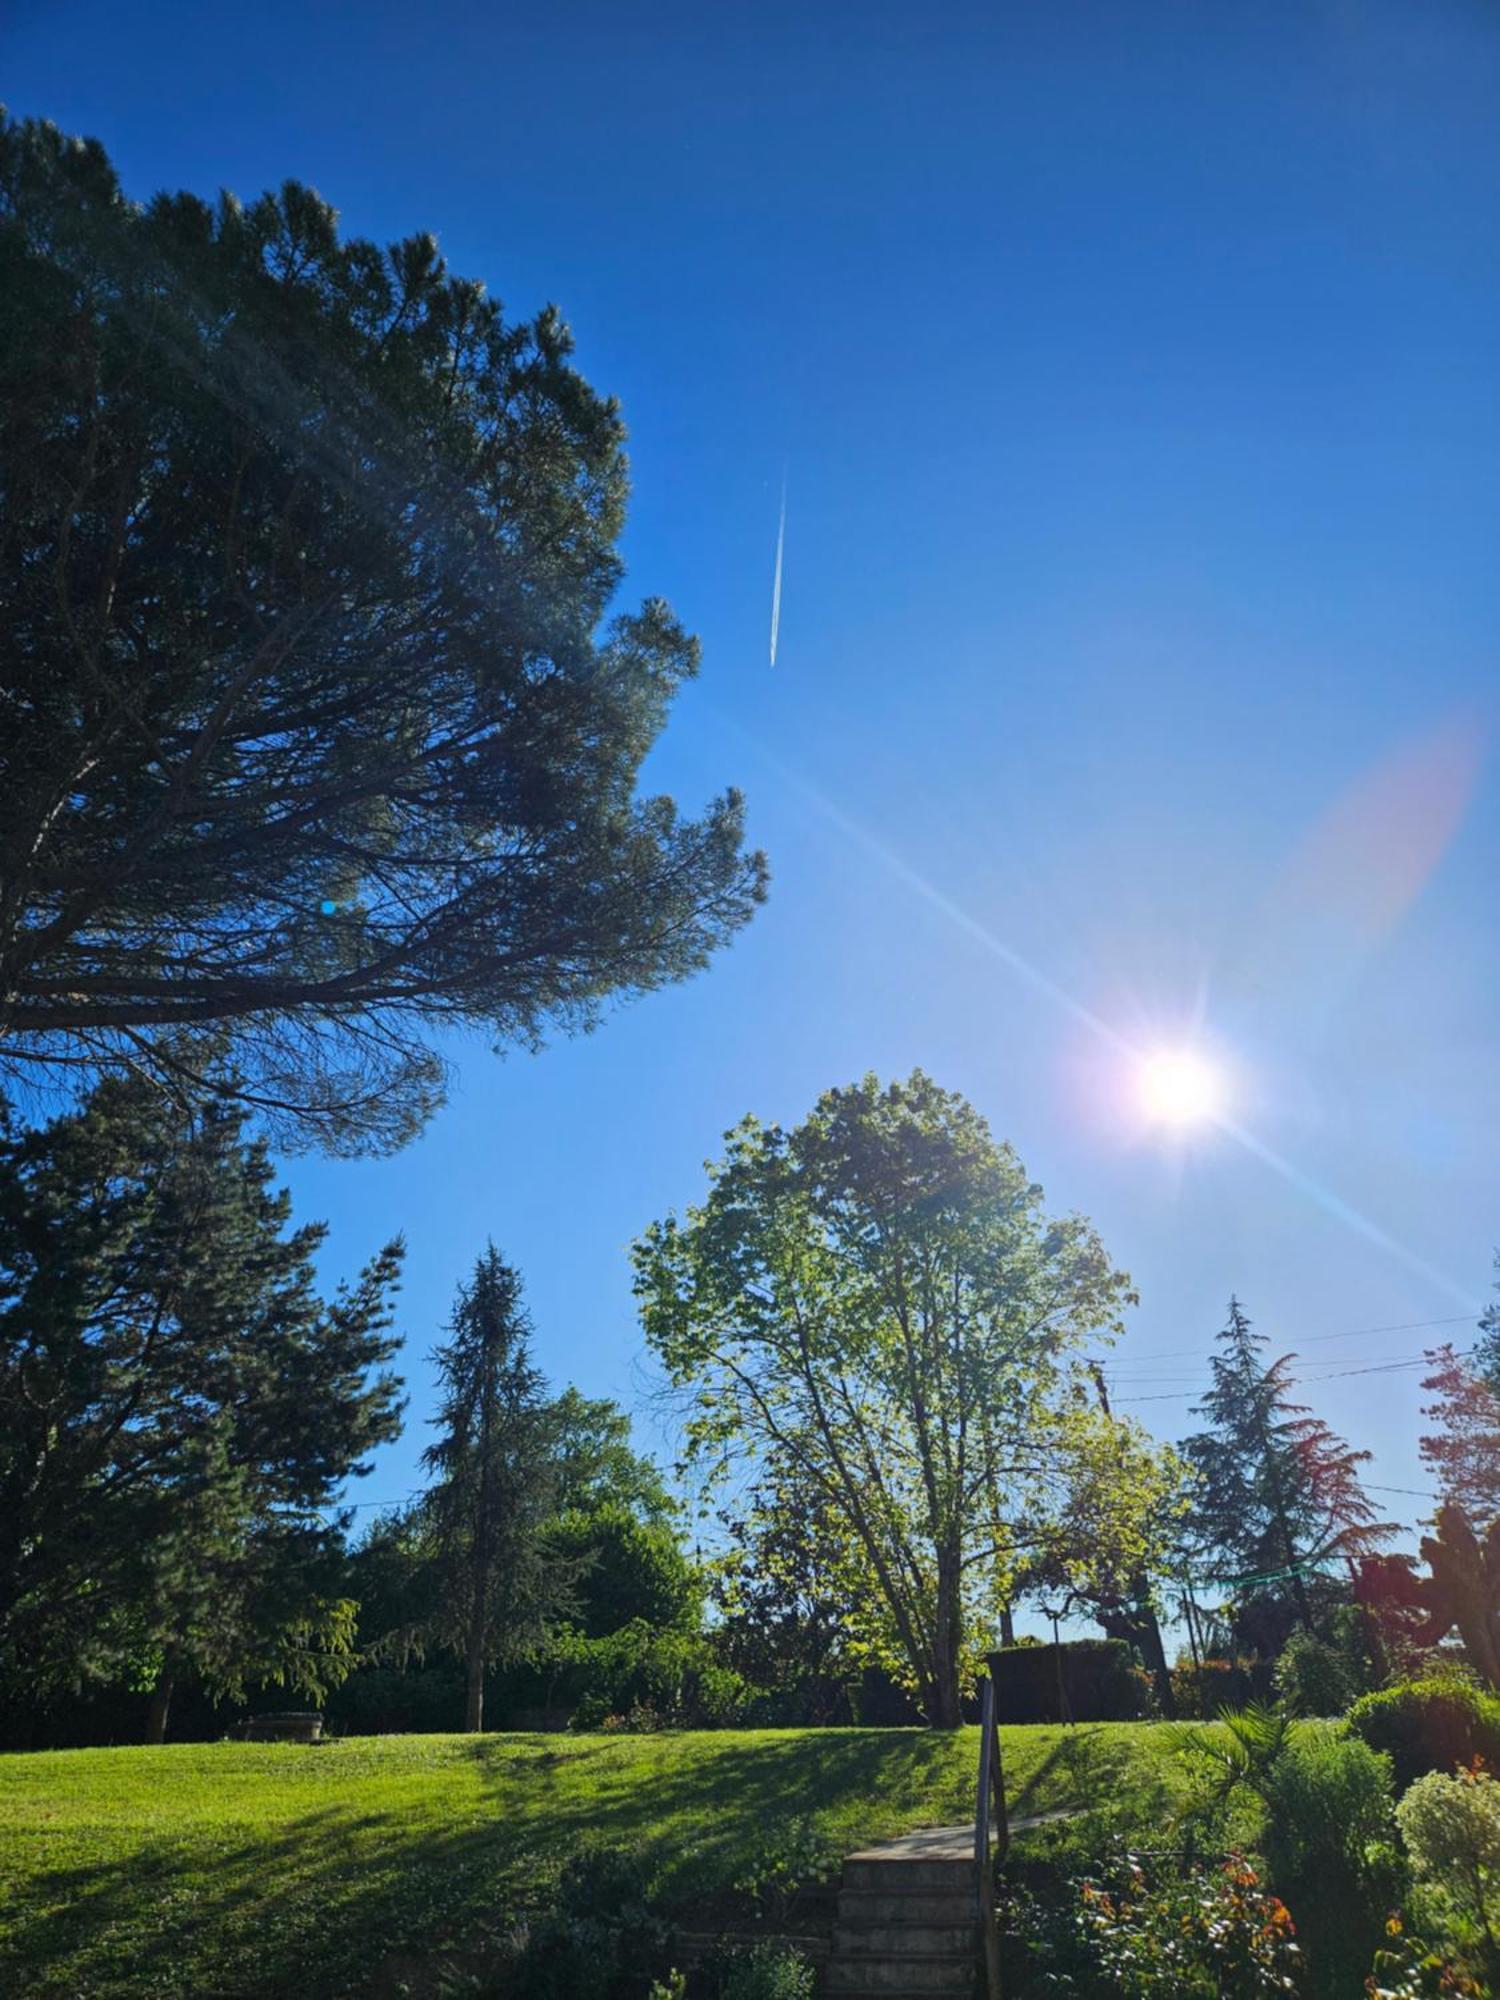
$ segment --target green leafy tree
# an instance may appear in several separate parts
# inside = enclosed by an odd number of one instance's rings
[[[688,1400],[688,1454],[710,1477],[736,1462],[795,1468],[823,1493],[869,1583],[864,1635],[899,1662],[933,1726],[956,1727],[965,1675],[1015,1571],[1017,1526],[1065,1482],[1078,1438],[1103,1421],[1068,1392],[1070,1352],[1116,1327],[1130,1287],[1082,1218],[1049,1218],[1013,1151],[997,1144],[973,1107],[916,1072],[906,1083],[865,1082],[825,1094],[805,1123],[790,1132],[749,1119],[731,1133],[702,1206],[653,1225],[636,1248],[637,1288],[649,1345]]]
[[[712,1570],[712,1597],[719,1614],[718,1637],[726,1662],[755,1686],[778,1697],[795,1719],[815,1724],[849,1721],[850,1687],[860,1676],[859,1628],[862,1604],[868,1600],[868,1572],[828,1491],[794,1464],[774,1464],[718,1516],[726,1539]]]
[[[1192,1521],[1201,1554],[1228,1567],[1241,1599],[1237,1622],[1264,1637],[1267,1651],[1278,1652],[1292,1623],[1312,1631],[1316,1621],[1309,1576],[1329,1566],[1355,1565],[1396,1531],[1380,1522],[1360,1483],[1359,1468],[1371,1454],[1352,1450],[1290,1393],[1291,1354],[1266,1362],[1266,1337],[1256,1332],[1237,1299],[1232,1298],[1218,1353],[1211,1359],[1213,1386],[1195,1410],[1210,1426],[1182,1447],[1199,1476]]]
[[[1107,1398],[1102,1398],[1103,1423],[1076,1432],[1069,1478],[1062,1499],[1035,1524],[1033,1546],[1019,1573],[1018,1595],[1042,1596],[1059,1617],[1082,1607],[1108,1635],[1135,1647],[1152,1679],[1162,1714],[1173,1718],[1176,1704],[1161,1628],[1158,1578],[1166,1574],[1190,1500],[1193,1482],[1188,1466],[1171,1447],[1158,1444],[1137,1424],[1111,1418]]]
[[[437,1562],[437,1609],[433,1635],[460,1659],[465,1673],[465,1730],[479,1731],[482,1727],[485,1669],[514,1661],[540,1646],[553,1626],[573,1609],[576,1573],[549,1544],[547,1529],[559,1512],[558,1418],[529,1352],[530,1319],[523,1305],[521,1279],[490,1244],[477,1261],[471,1280],[459,1288],[446,1342],[434,1353],[444,1392],[435,1422],[441,1435],[423,1456],[435,1482],[423,1505]]]
[[[763,890],[763,861],[743,852],[740,798],[729,791],[697,821],[635,791],[640,768],[698,651],[659,600],[607,624],[628,485],[621,414],[574,369],[570,332],[555,309],[512,323],[478,283],[451,274],[429,234],[387,246],[339,236],[335,210],[295,181],[249,205],[179,194],[129,202],[101,146],[0,116],[0,1057],[11,1074],[44,1079],[55,1065],[144,1061],[196,1080],[229,1033],[241,1089],[288,1133],[344,1147],[399,1142],[433,1103],[442,1081],[432,1033],[475,1028],[505,1045],[591,1024],[605,1002],[686,977],[744,922]]]
[[[553,1413],[557,1435],[559,1504],[563,1510],[625,1509],[647,1522],[669,1522],[681,1512],[680,1503],[672,1496],[655,1461],[633,1448],[631,1418],[612,1399],[589,1399],[570,1385],[553,1401]]]
[[[1481,1342],[1468,1362],[1449,1343],[1427,1353],[1432,1370],[1421,1386],[1435,1398],[1422,1411],[1433,1427],[1419,1439],[1420,1458],[1437,1483],[1441,1501],[1459,1507],[1481,1531],[1500,1516],[1500,1397],[1488,1376],[1488,1351]]]
[[[705,1597],[702,1579],[670,1522],[645,1520],[622,1502],[601,1502],[590,1508],[568,1508],[546,1531],[547,1546],[566,1573],[577,1577],[573,1621],[588,1638],[604,1637],[637,1620],[654,1629],[699,1630]]]
[[[402,1253],[394,1243],[332,1301],[319,1297],[312,1263],[326,1233],[319,1224],[288,1231],[289,1198],[274,1189],[265,1145],[244,1140],[244,1110],[222,1102],[191,1111],[140,1079],[106,1078],[76,1112],[0,1142],[0,1664],[21,1689],[150,1670],[157,1683],[152,1727],[164,1730],[172,1683],[189,1669],[223,1691],[269,1677],[317,1691],[348,1657],[349,1617],[337,1568],[338,1526],[321,1518],[369,1449],[399,1429],[398,1384],[382,1367],[394,1351],[389,1311]]]

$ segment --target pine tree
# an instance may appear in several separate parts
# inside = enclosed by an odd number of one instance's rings
[[[1419,1439],[1420,1458],[1437,1482],[1441,1502],[1459,1507],[1481,1535],[1500,1515],[1500,1398],[1486,1371],[1487,1356],[1479,1346],[1468,1364],[1449,1343],[1427,1353],[1432,1372],[1423,1379],[1422,1387],[1436,1399],[1423,1407],[1423,1414],[1435,1427]],[[1495,1320],[1493,1307],[1486,1320]]]
[[[570,1609],[573,1572],[549,1547],[546,1531],[558,1512],[562,1483],[557,1406],[546,1398],[544,1380],[529,1356],[530,1325],[519,1275],[490,1243],[477,1261],[471,1281],[459,1288],[446,1342],[433,1355],[445,1389],[435,1422],[442,1434],[423,1456],[436,1481],[423,1506],[437,1551],[440,1604],[434,1634],[463,1663],[466,1685],[465,1730],[478,1732],[483,1726],[484,1673],[489,1666],[512,1662],[543,1641],[551,1624]]]
[[[335,209],[295,181],[248,204],[181,193],[129,201],[102,147],[0,112],[0,1069],[45,1084],[62,1064],[150,1064],[198,1075],[205,1032],[230,1033],[243,1086],[263,1112],[332,1147],[399,1143],[432,1106],[444,1082],[432,1035],[466,1025],[503,1046],[590,1024],[608,1003],[689,976],[744,923],[764,891],[764,862],[743,849],[741,800],[730,790],[695,820],[636,788],[643,762],[699,654],[659,599],[611,621],[628,482],[621,413],[579,375],[560,313],[512,322],[480,283],[452,274],[427,233],[388,246],[340,237]]]
[[[1271,1643],[1284,1637],[1287,1622],[1313,1629],[1314,1609],[1307,1577],[1330,1563],[1355,1564],[1395,1531],[1380,1522],[1360,1483],[1359,1468],[1371,1455],[1353,1450],[1290,1394],[1291,1353],[1267,1363],[1265,1336],[1256,1333],[1238,1300],[1232,1297],[1218,1352],[1211,1359],[1213,1386],[1196,1410],[1211,1426],[1182,1447],[1201,1477],[1193,1522],[1201,1549],[1230,1570],[1250,1610],[1270,1611]]]
[[[244,1111],[228,1102],[186,1108],[137,1078],[104,1081],[76,1112],[33,1131],[0,1139],[0,1675],[20,1691],[159,1668],[155,1725],[163,1728],[173,1680],[190,1669],[221,1690],[269,1676],[313,1690],[348,1645],[349,1613],[339,1594],[336,1530],[320,1518],[370,1447],[397,1432],[399,1385],[381,1369],[395,1348],[388,1329],[401,1249],[389,1245],[351,1288],[324,1302],[312,1266],[325,1234],[320,1225],[289,1230],[289,1198],[274,1189],[265,1145],[244,1141]]]

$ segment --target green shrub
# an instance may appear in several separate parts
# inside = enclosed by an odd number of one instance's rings
[[[527,2000],[572,2000],[586,1993],[600,2000],[634,2000],[658,1977],[670,1971],[674,1933],[651,1906],[654,1860],[646,1851],[591,1842],[567,1859],[559,1877],[554,1910],[521,1933],[512,1982],[504,1990]]]
[[[1500,1945],[1495,1934],[1500,1923],[1500,1783],[1479,1768],[1449,1774],[1434,1770],[1415,1781],[1402,1799],[1396,1816],[1418,1877],[1439,1890],[1442,1899],[1457,1913],[1460,1941],[1474,1944],[1482,1971],[1492,1982],[1500,1972]]]
[[[1369,1746],[1390,1756],[1398,1794],[1404,1792],[1415,1780],[1430,1771],[1451,1771],[1455,1766],[1471,1764],[1477,1757],[1500,1771],[1500,1699],[1458,1678],[1434,1678],[1410,1682],[1359,1698],[1349,1710],[1348,1725]]]
[[[1239,1855],[1212,1869],[1179,1864],[1152,1869],[1141,1857],[1125,1852],[1102,1875],[1079,1884],[1078,1924],[1086,1954],[1085,1964],[1072,1971],[1063,1952],[1063,1992],[1119,2000],[1253,2000],[1294,1991],[1299,1959],[1292,1920],[1282,1901],[1265,1890],[1255,1870]]]
[[[718,2000],[812,2000],[816,1990],[816,1971],[794,1947],[778,1940],[764,1940],[748,1945],[722,1947],[711,1954],[704,1967],[709,1992]]]
[[[779,1922],[785,1918],[799,1889],[831,1871],[839,1856],[811,1819],[796,1818],[764,1835],[733,1887],[752,1898],[759,1913]]]
[[[1289,1905],[1320,1995],[1357,1994],[1402,1887],[1402,1868],[1395,1842],[1391,1774],[1388,1760],[1339,1725],[1306,1722],[1295,1729],[1266,1775],[1264,1794],[1268,1810],[1263,1845],[1271,1884]]]
[[[1344,1648],[1300,1629],[1289,1639],[1276,1663],[1275,1682],[1280,1698],[1299,1714],[1312,1717],[1341,1717],[1363,1690],[1360,1676]]]
[[[1236,1708],[1267,1697],[1271,1692],[1269,1675],[1263,1662],[1253,1661],[1248,1665],[1215,1658],[1203,1660],[1197,1667],[1181,1664],[1170,1671],[1177,1714],[1184,1719],[1209,1720],[1226,1708]]]
[[[1034,1643],[1003,1648],[989,1656],[999,1718],[1006,1723],[1124,1720],[1137,1720],[1151,1711],[1150,1681],[1135,1670],[1131,1649],[1124,1641],[1085,1639],[1058,1644]]]

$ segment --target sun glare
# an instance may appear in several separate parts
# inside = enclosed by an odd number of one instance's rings
[[[1224,1095],[1222,1080],[1211,1064],[1189,1050],[1159,1052],[1144,1060],[1139,1073],[1139,1098],[1146,1115],[1156,1123],[1182,1127],[1210,1121],[1221,1111]]]

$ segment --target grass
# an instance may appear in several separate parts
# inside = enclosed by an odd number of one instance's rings
[[[919,1825],[957,1822],[971,1816],[978,1732],[823,1730],[673,1734],[635,1737],[507,1735],[351,1738],[321,1746],[218,1744],[0,1755],[0,1993],[63,1996],[270,1996],[296,1992],[301,2000],[432,1992],[441,1958],[531,1907],[545,1906],[561,1863],[590,1838],[650,1850],[666,1905],[685,1911],[733,1886],[777,1827],[804,1819],[830,1856]],[[1148,1818],[1174,1783],[1173,1754],[1150,1725],[1007,1729],[1004,1742],[1012,1815],[1129,1796]]]

